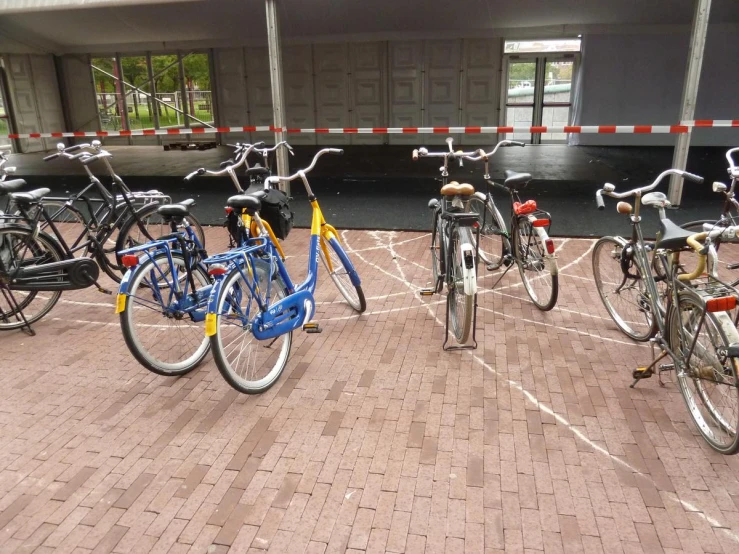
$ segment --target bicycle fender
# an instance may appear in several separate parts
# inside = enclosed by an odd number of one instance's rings
[[[465,295],[472,295],[476,294],[477,288],[477,278],[475,266],[475,246],[469,243],[463,243],[460,245],[461,255],[464,291]]]
[[[119,286],[118,293],[116,299],[116,304],[115,313],[119,314],[125,311],[126,302],[126,298],[129,293],[128,291],[130,284],[131,279],[134,271],[137,266],[128,270],[123,277]]]
[[[556,263],[556,258],[555,254],[548,254],[545,247],[544,250],[545,254],[544,261],[546,268],[550,271],[552,275],[558,275],[558,267]],[[544,246],[549,237],[544,227],[534,227],[533,223],[537,218],[533,215],[527,216],[541,243]]]
[[[301,290],[288,296],[255,317],[252,331],[256,339],[260,340],[271,339],[295,330],[311,320],[315,310],[315,301],[312,294],[306,290]]]

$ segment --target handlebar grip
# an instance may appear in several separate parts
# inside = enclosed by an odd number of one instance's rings
[[[604,202],[602,196],[602,189],[601,191],[600,189],[596,191],[596,200],[597,208],[602,211],[605,207]]]
[[[343,149],[332,148],[328,151],[332,154],[343,155],[344,151]]]
[[[54,153],[56,154],[52,154],[43,158],[43,161],[49,161],[59,157],[60,154],[58,153]]]
[[[511,144],[517,146],[525,147],[526,143],[521,142],[517,141],[511,141]]]
[[[697,184],[701,184],[704,182],[704,178],[691,173],[685,172],[683,174],[683,178]]]
[[[187,175],[183,180],[188,181],[194,177],[203,175],[205,173],[205,169],[204,168],[200,168],[195,171]]]
[[[417,161],[419,157],[419,154],[418,149],[414,149],[412,152],[412,159],[413,161]]]
[[[265,142],[263,140],[252,145],[255,149],[258,148],[262,148],[265,146]]]
[[[73,145],[63,150],[66,153],[72,153],[77,151],[86,146],[78,143],[77,145]]]

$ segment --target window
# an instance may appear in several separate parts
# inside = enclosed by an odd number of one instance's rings
[[[577,69],[580,44],[580,39],[550,41],[506,41],[506,52],[517,52],[505,54],[504,65],[506,72],[504,96],[504,125],[515,127],[545,126],[550,127],[562,127],[570,124],[573,79]],[[536,144],[544,142],[564,142],[568,136],[564,133],[541,133],[517,132],[507,137]],[[568,54],[567,49],[575,50]]]
[[[171,128],[187,126],[208,126],[214,122],[214,115],[210,84],[210,61],[207,53],[193,53],[185,55],[175,53],[167,54],[102,57],[95,57],[90,61],[95,85],[101,130],[129,130]]]

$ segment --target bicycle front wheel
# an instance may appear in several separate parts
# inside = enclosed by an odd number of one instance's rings
[[[252,294],[249,284],[258,286],[259,294],[266,294],[270,271],[268,263],[260,260],[254,260],[254,275],[245,278],[250,272],[245,268],[236,268],[229,273],[220,284],[217,299],[216,332],[210,339],[215,362],[224,379],[237,391],[248,394],[257,394],[268,390],[279,378],[288,360],[292,339],[292,331],[272,339],[259,340],[252,334],[252,326],[255,318],[260,312],[257,301]],[[270,305],[287,296],[287,288],[280,275],[275,274],[270,284]]]
[[[0,295],[0,330],[18,329],[26,325],[21,316],[21,311],[28,324],[32,324],[47,315],[58,301],[62,291],[26,291],[14,289],[13,276],[19,268],[27,268],[62,261],[64,256],[57,242],[47,234],[40,232],[35,236],[28,227],[9,225],[0,229],[0,281],[10,277],[9,290]],[[56,280],[54,273],[44,275],[44,281],[51,283]],[[59,280],[64,279],[60,273]]]
[[[455,227],[451,234],[448,245],[449,251],[448,259],[449,263],[448,269],[450,278],[447,300],[447,308],[451,322],[452,331],[458,343],[463,344],[467,342],[472,326],[474,303],[474,294],[466,294],[464,288],[464,261],[461,248],[464,243],[475,245],[471,231],[467,228]]]
[[[597,241],[593,250],[592,259],[594,278],[599,295],[607,311],[622,332],[636,341],[647,341],[656,331],[656,320],[653,313],[642,270],[634,257],[632,244],[613,237],[603,237]]]
[[[727,355],[726,349],[730,342],[739,342],[739,336],[730,319],[725,313],[704,313],[704,307],[690,294],[682,293],[679,297],[679,306],[671,309],[669,320],[669,334],[670,346],[683,363],[683,368],[677,367],[677,380],[688,410],[700,433],[712,448],[723,454],[732,454],[739,450],[739,437],[737,433],[739,426],[739,381],[737,377],[738,359]],[[727,334],[731,335],[731,341],[727,340]]]
[[[531,222],[528,218],[520,218],[518,222],[518,231],[515,238],[516,243],[516,258],[523,284],[532,301],[539,310],[550,311],[556,303],[558,296],[558,272],[555,258],[548,258],[545,245],[534,229]]]
[[[440,216],[440,210],[435,210],[433,214],[431,245],[430,249],[432,261],[432,272],[435,292],[440,292],[441,290],[445,273],[445,255],[443,235],[444,231],[443,221]]]
[[[198,290],[192,291],[189,283],[184,259],[181,255],[173,254],[171,264],[166,254],[162,253],[142,263],[132,275],[124,310],[120,315],[120,322],[126,345],[139,363],[154,373],[165,376],[179,376],[190,372],[202,362],[210,348],[210,340],[204,335],[202,323],[195,321],[193,314],[197,311],[204,315],[206,308],[207,294],[197,292],[210,283],[209,277],[203,268],[196,266],[192,269],[193,279]],[[178,300],[173,293],[176,278],[179,290],[187,291],[187,298]]]
[[[489,271],[499,269],[505,260],[505,256],[510,254],[511,248],[503,219],[497,208],[490,200],[484,202],[477,198],[473,198],[470,202],[470,211],[479,213],[479,244],[478,251],[480,258],[485,264]]]
[[[352,308],[359,313],[363,313],[366,309],[366,300],[361,285],[355,285],[354,281],[358,282],[359,279],[352,264],[343,248],[335,237],[328,240],[321,238],[321,244],[319,250],[320,256],[325,267],[331,278],[339,291]]]

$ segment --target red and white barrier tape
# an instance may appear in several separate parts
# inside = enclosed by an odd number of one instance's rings
[[[22,139],[93,137],[120,137],[137,136],[221,134],[253,132],[281,132],[290,134],[472,134],[545,133],[632,134],[680,134],[687,133],[693,128],[722,127],[739,127],[739,120],[695,120],[682,122],[678,125],[649,125],[549,126],[515,127],[504,126],[488,127],[400,127],[354,128],[280,128],[273,126],[253,126],[202,128],[185,128],[79,132],[31,133],[0,135],[0,138]]]

